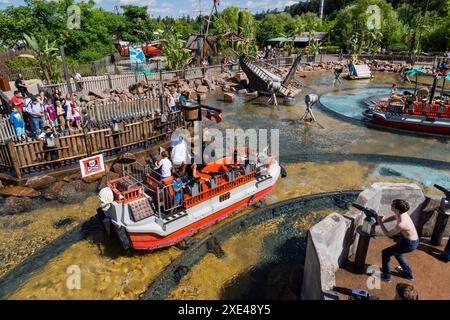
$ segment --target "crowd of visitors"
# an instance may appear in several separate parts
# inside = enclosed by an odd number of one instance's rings
[[[64,97],[59,91],[52,95],[48,95],[42,91],[37,95],[33,95],[28,92],[23,97],[24,92],[17,90],[11,100],[12,106],[12,111],[9,116],[11,122],[19,139],[24,140],[28,138],[39,138],[45,127],[49,127],[55,134],[67,134],[76,131],[82,130],[82,128],[91,128],[90,119],[86,111],[81,109],[77,95],[72,96],[67,93]]]

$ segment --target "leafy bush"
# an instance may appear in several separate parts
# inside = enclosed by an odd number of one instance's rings
[[[38,65],[37,61],[29,58],[19,57],[20,56],[16,56],[6,61],[5,63],[8,68],[15,69],[21,69],[25,68],[38,67]]]

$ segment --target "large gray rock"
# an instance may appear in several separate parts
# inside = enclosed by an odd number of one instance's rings
[[[80,180],[74,180],[64,185],[60,190],[57,197],[58,201],[63,203],[70,204],[79,203],[83,201],[89,194],[97,191],[97,183],[86,183]]]
[[[365,190],[358,196],[357,203],[364,206],[369,207],[384,215],[387,218],[394,215],[391,209],[391,204],[394,199],[402,199],[408,202],[410,206],[410,210],[408,212],[417,227],[421,218],[422,206],[426,198],[419,186],[414,184],[400,183],[374,183],[370,188]],[[395,226],[396,222],[394,221],[385,224],[388,230],[389,230]],[[382,235],[381,229],[377,226],[376,231],[377,234]]]
[[[227,102],[233,102],[235,95],[231,93],[225,92],[224,95],[224,101]]]
[[[56,178],[52,176],[46,175],[42,175],[40,176],[36,176],[28,179],[25,185],[27,187],[38,189],[41,189],[46,188],[52,184],[56,181]]]
[[[46,200],[56,200],[60,191],[66,183],[65,181],[57,181],[51,185],[46,189],[43,191],[43,195]]]
[[[320,300],[324,298],[323,292],[327,292],[331,290],[335,284],[335,273],[347,258],[352,238],[348,232],[354,232],[351,219],[345,217],[336,213],[332,213],[309,230],[308,235],[302,290],[302,300]]]
[[[41,195],[41,193],[33,188],[17,186],[10,186],[0,189],[0,195],[4,196],[21,197],[37,197]]]
[[[12,196],[7,198],[6,199],[3,204],[1,209],[0,210],[0,215],[4,215],[13,214],[24,212],[30,209],[32,205],[33,200],[31,198],[27,197],[16,197]]]

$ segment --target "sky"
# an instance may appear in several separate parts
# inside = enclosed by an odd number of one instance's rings
[[[178,17],[184,15],[197,16],[201,7],[202,14],[209,14],[212,8],[213,0],[95,0],[97,5],[109,11],[113,10],[114,6],[131,5],[148,6],[149,10],[149,14],[155,17],[162,16],[171,16]],[[245,8],[255,13],[275,8],[282,9],[298,2],[293,0],[221,0],[217,10],[222,11],[225,7],[233,5],[241,8]],[[10,5],[22,5],[24,0],[0,0],[0,9]]]

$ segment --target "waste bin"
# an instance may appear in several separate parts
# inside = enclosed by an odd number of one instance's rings
[[[0,90],[1,90],[5,92],[10,91],[11,89],[11,87],[10,87],[8,78],[1,76],[0,77]]]

